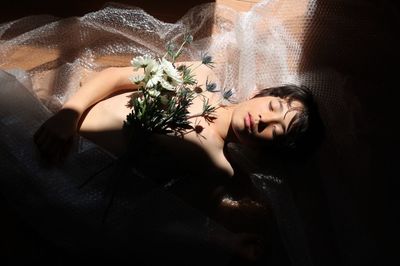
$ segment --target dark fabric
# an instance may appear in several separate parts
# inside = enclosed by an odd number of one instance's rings
[[[1,119],[0,135],[2,135],[0,160],[1,172],[1,193],[27,224],[34,229],[43,237],[57,246],[74,253],[100,253],[116,260],[128,263],[139,262],[143,265],[153,265],[158,262],[185,265],[189,260],[191,265],[219,265],[227,263],[230,256],[209,242],[208,235],[211,229],[214,233],[231,234],[222,227],[168,191],[168,189],[137,173],[132,172],[131,168],[121,169],[119,164],[112,164],[116,160],[84,138],[77,141],[75,150],[62,165],[51,165],[40,159],[32,138],[33,133],[37,128],[50,114],[33,95],[11,75],[1,71],[0,109]],[[152,256],[155,251],[158,256]],[[108,207],[112,199],[112,206]]]

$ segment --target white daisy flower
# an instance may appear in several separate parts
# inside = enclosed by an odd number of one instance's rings
[[[136,69],[140,68],[144,68],[148,66],[150,64],[156,63],[156,61],[149,55],[146,55],[142,56],[138,56],[132,59],[131,61],[131,65],[135,67]]]
[[[162,70],[159,64],[155,61],[154,61],[152,62],[151,62],[146,66],[144,70],[145,76],[145,80],[147,80],[146,85],[147,89],[148,88],[155,86],[162,78]]]
[[[162,79],[162,77],[161,72],[156,72],[156,73],[148,75],[147,80],[145,87],[147,88],[151,88],[157,85],[159,81],[160,83]]]
[[[160,95],[160,91],[159,91],[155,89],[149,89],[148,92],[149,95],[154,98],[158,97]]]
[[[149,61],[144,70],[145,75],[153,75],[157,73],[157,72],[161,72],[162,70],[159,64],[154,60],[153,61]]]
[[[140,105],[142,105],[144,102],[144,98],[142,97],[138,97],[137,100]]]
[[[162,59],[160,66],[165,74],[164,77],[167,81],[173,85],[178,85],[182,84],[182,79],[180,74],[176,68],[174,67],[172,63],[163,58]]]
[[[175,91],[175,87],[169,82],[166,79],[162,78],[159,80],[162,87],[167,90],[174,91]]]
[[[157,75],[153,75],[155,76],[150,77],[147,82],[145,87],[147,88],[151,88],[155,86],[155,85],[162,80],[162,77]]]
[[[129,80],[133,83],[137,85],[141,83],[144,79],[144,76],[140,75],[133,77],[129,77]]]

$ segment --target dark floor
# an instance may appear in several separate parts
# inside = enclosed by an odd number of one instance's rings
[[[4,198],[0,196],[0,237],[0,265],[35,265],[40,262],[41,266],[48,259],[50,253],[55,254],[54,250],[50,250],[50,245],[26,224],[8,205]]]

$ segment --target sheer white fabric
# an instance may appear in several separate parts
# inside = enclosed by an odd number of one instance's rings
[[[299,1],[287,0],[285,1],[262,1],[247,12],[239,12],[223,5],[205,4],[193,8],[175,24],[164,23],[147,14],[141,9],[112,4],[99,11],[91,13],[79,18],[58,19],[50,16],[34,16],[3,24],[0,29],[1,42],[0,47],[0,64],[1,68],[20,67],[25,68],[32,77],[34,90],[43,96],[43,102],[54,111],[73,93],[79,88],[79,84],[84,76],[84,71],[91,71],[114,65],[128,65],[131,57],[141,54],[161,55],[165,53],[165,45],[169,41],[179,44],[184,34],[188,31],[194,35],[194,43],[188,47],[186,56],[180,60],[199,60],[202,53],[208,53],[213,56],[216,62],[216,71],[221,92],[231,90],[235,93],[232,99],[240,101],[249,98],[259,89],[286,83],[299,83],[299,64],[305,34],[315,8],[315,0]]]

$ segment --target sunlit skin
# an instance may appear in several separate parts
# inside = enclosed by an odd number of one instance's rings
[[[269,96],[254,98],[239,104],[233,109],[231,123],[232,129],[239,141],[245,144],[252,146],[267,144],[274,140],[275,138],[286,134],[290,124],[295,116],[303,106],[301,102],[297,101],[292,101],[289,106],[287,101],[278,97]]]
[[[187,165],[193,164],[192,169],[201,169],[213,174],[217,172],[230,176],[234,176],[234,170],[225,155],[224,149],[227,142],[239,142],[252,147],[260,147],[273,141],[275,137],[286,134],[287,129],[293,118],[302,106],[300,102],[292,101],[289,107],[287,100],[271,96],[265,96],[251,99],[238,104],[227,106],[221,106],[216,109],[212,122],[200,117],[195,116],[189,121],[200,130],[189,130],[182,135],[172,136],[154,136],[155,140],[153,149],[166,153],[166,157],[176,156],[176,161],[183,162]],[[56,158],[69,144],[71,139],[77,132],[116,155],[122,154],[128,146],[122,130],[123,121],[131,110],[126,105],[128,97],[136,88],[128,79],[135,73],[132,67],[105,69],[82,84],[82,88],[65,103],[62,110],[45,122],[35,135],[35,141],[41,151],[51,158]],[[206,80],[217,79],[208,68],[204,66],[197,69],[196,75],[200,86],[204,86]],[[198,96],[189,109],[189,115],[194,115],[202,112],[203,104],[203,98]],[[204,96],[209,99],[210,104],[215,105],[219,103],[218,95],[205,91]]]
[[[154,166],[152,150],[159,154],[165,154],[165,159],[158,157],[156,163],[157,167],[150,167],[149,172],[153,170],[168,174],[175,173],[184,166],[202,178],[198,179],[192,178],[197,182],[189,182],[182,187],[176,186],[174,192],[181,197],[199,207],[207,209],[211,200],[214,205],[213,191],[218,184],[217,175],[232,177],[235,173],[233,168],[225,153],[226,142],[237,142],[254,147],[260,147],[274,140],[276,136],[285,134],[294,117],[302,106],[301,102],[293,101],[289,105],[286,99],[271,96],[257,97],[241,103],[227,106],[220,106],[216,109],[212,122],[199,116],[190,118],[190,122],[200,130],[187,130],[186,134],[154,135],[144,149],[133,150]],[[51,159],[63,157],[71,144],[75,135],[80,134],[117,156],[127,150],[127,141],[122,131],[123,121],[131,110],[126,105],[128,98],[137,87],[128,80],[135,73],[132,67],[106,69],[93,75],[82,83],[82,87],[65,103],[60,111],[46,121],[38,130],[34,136],[34,140],[42,154]],[[250,260],[254,259],[258,246],[254,240],[260,236],[254,235],[228,234],[214,240],[241,256]],[[208,67],[202,66],[197,69],[196,76],[200,87],[204,88],[206,81],[216,78]],[[202,112],[203,100],[200,96],[193,102],[188,111],[191,116]],[[219,97],[213,93],[205,92],[210,104],[219,104]]]

